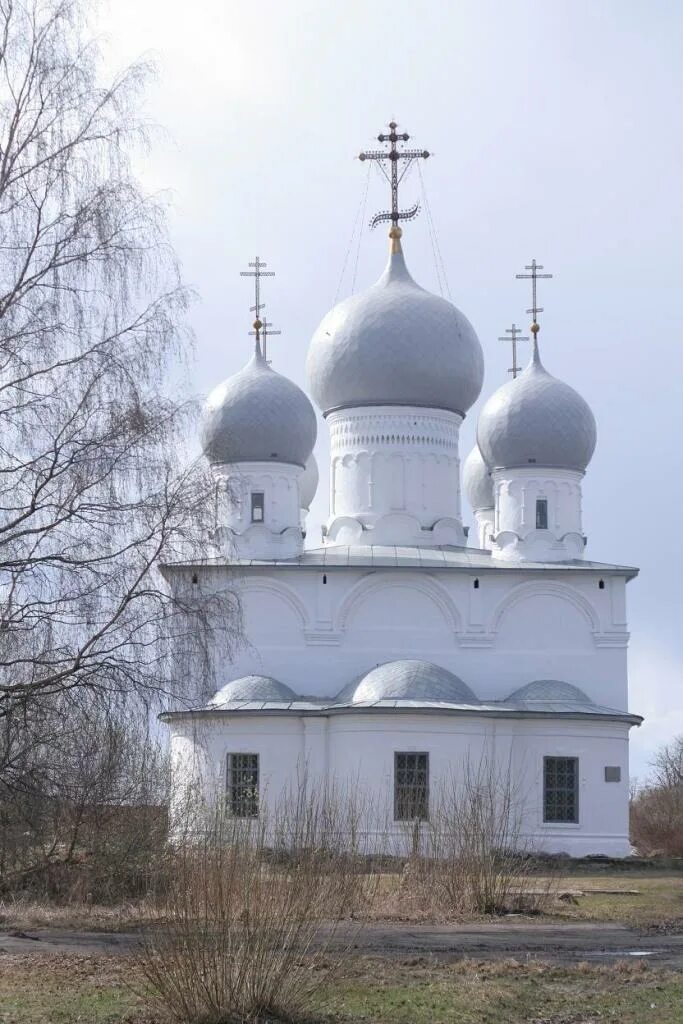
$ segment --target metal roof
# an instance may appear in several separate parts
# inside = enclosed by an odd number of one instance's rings
[[[163,568],[232,567],[244,568],[277,567],[329,570],[350,568],[447,569],[470,572],[558,572],[596,572],[625,575],[630,579],[638,575],[638,569],[628,566],[577,559],[557,562],[519,562],[496,560],[488,551],[466,547],[446,546],[425,547],[390,545],[329,545],[324,547],[306,549],[301,555],[287,559],[210,559],[189,563],[167,563]]]

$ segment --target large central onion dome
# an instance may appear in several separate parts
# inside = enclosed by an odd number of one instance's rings
[[[535,339],[531,362],[519,376],[500,387],[488,400],[480,413],[477,430],[477,441],[484,459],[491,470],[518,468],[536,464],[540,467],[572,470],[584,472],[593,454],[596,443],[596,426],[593,414],[587,403],[573,388],[549,374],[541,363],[537,344]]]
[[[325,415],[337,409],[371,405],[406,405],[447,410],[464,415],[476,400],[481,390],[484,369],[481,346],[473,328],[465,316],[448,301],[421,288],[409,275],[400,246],[398,232],[395,228],[389,262],[380,280],[367,290],[344,300],[327,314],[315,333],[309,350],[307,364],[310,392]]]
[[[257,340],[253,357],[243,369],[216,387],[207,398],[203,412],[201,431],[201,443],[204,454],[211,464],[243,462],[277,462],[305,466],[315,444],[317,429],[316,416],[311,402],[302,390],[290,380],[271,369],[264,358]]]

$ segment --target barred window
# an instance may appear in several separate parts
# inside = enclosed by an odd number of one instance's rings
[[[578,757],[544,757],[544,822],[563,822],[578,823],[578,802],[579,798],[578,785]]]
[[[538,499],[536,502],[536,528],[544,530],[548,529],[548,503],[547,499]]]
[[[251,492],[251,522],[264,522],[265,495],[264,492]]]
[[[227,757],[227,797],[229,810],[233,816],[240,818],[258,818],[259,808],[259,754],[230,753]]]
[[[394,819],[398,821],[428,820],[429,803],[429,757],[428,753],[395,752],[394,786]]]

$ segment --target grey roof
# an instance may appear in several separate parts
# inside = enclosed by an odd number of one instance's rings
[[[448,301],[421,288],[409,275],[401,250],[391,254],[385,271],[377,283],[362,293],[349,297],[336,306],[324,317],[311,342],[307,363],[310,392],[325,415],[335,409],[370,405],[409,405],[444,409],[464,414],[478,398],[483,381],[484,367],[482,350],[474,329],[465,316]]]
[[[379,701],[395,701],[442,702],[471,705],[480,703],[467,685],[456,675],[435,664],[419,660],[400,660],[385,663],[375,668],[343,689],[334,700],[333,704],[349,704],[373,703]]]
[[[300,504],[302,509],[309,510],[316,493],[319,481],[319,474],[317,462],[313,453],[311,453],[304,468],[304,471],[299,481],[300,493]]]
[[[282,462],[304,466],[314,447],[317,431],[316,416],[310,400],[296,384],[267,366],[257,341],[254,356],[244,368],[214,389],[207,398],[203,412],[201,431],[201,442],[204,453],[211,463],[257,462]]]
[[[530,562],[518,563],[496,559],[486,550],[445,545],[429,547],[390,545],[330,545],[307,549],[302,554],[288,559],[232,559],[218,558],[186,563],[165,563],[164,570],[191,570],[203,567],[220,569],[227,565],[239,568],[275,568],[279,566],[305,570],[316,569],[329,571],[362,568],[413,570],[417,568],[484,573],[488,571],[514,573],[548,572],[552,573],[595,572],[621,574],[630,579],[637,575],[638,569],[628,566],[577,559],[560,562]]]
[[[608,715],[613,716],[620,713],[606,706],[596,704],[578,687],[565,681],[544,679],[531,682],[513,692],[504,702],[507,706],[528,712],[579,714]]]
[[[535,344],[531,362],[519,376],[503,385],[486,402],[479,416],[477,428],[477,442],[485,461],[491,469],[528,467],[531,463],[543,468],[569,469],[584,472],[596,446],[596,425],[592,411],[585,401],[573,388],[549,374],[541,363],[537,348]]]
[[[492,509],[494,505],[494,490],[489,468],[485,463],[478,445],[475,445],[465,460],[463,467],[463,485],[466,496],[471,508],[475,511],[486,509]]]
[[[290,687],[271,677],[258,675],[250,675],[227,683],[212,697],[208,703],[207,708],[221,708],[227,705],[250,703],[274,702],[278,704],[288,704],[296,699],[296,695]]]
[[[559,680],[537,680],[517,689],[506,700],[481,702],[461,679],[449,671],[432,663],[414,660],[403,660],[385,663],[356,678],[334,698],[306,698],[298,696],[287,686],[269,677],[249,676],[227,684],[204,707],[164,713],[160,716],[164,721],[196,715],[205,716],[217,713],[325,715],[366,712],[419,713],[514,718],[534,718],[560,715],[571,718],[607,719],[632,725],[641,723],[641,717],[623,710],[595,704],[579,687]]]

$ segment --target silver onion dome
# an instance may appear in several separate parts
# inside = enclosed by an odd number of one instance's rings
[[[467,499],[473,511],[494,508],[494,489],[489,469],[482,456],[479,448],[476,444],[465,460],[463,467],[463,485]]]
[[[304,466],[314,447],[317,431],[316,417],[311,402],[302,390],[290,380],[275,371],[265,362],[257,339],[253,357],[243,369],[216,387],[209,395],[204,406],[201,429],[201,443],[203,451],[210,463],[259,462],[278,462]]]
[[[319,472],[317,462],[313,453],[309,457],[305,464],[304,471],[299,480],[300,496],[300,505],[302,509],[308,511],[317,491],[319,480]]]
[[[399,700],[437,702],[460,704],[475,704],[480,703],[470,689],[458,676],[435,664],[419,660],[399,660],[380,665],[344,688],[335,699],[335,703],[347,703],[356,704],[386,700]]]
[[[387,267],[378,282],[367,290],[344,300],[326,315],[314,335],[308,352],[307,369],[311,394],[324,414],[343,408],[373,405],[404,405],[443,409],[464,415],[479,396],[483,380],[483,355],[476,333],[466,317],[448,301],[421,288],[408,273],[398,236],[392,238],[392,250]]]
[[[231,704],[253,702],[289,703],[297,699],[295,693],[286,685],[271,677],[256,675],[250,675],[227,683],[214,695],[208,703],[207,708],[220,708]]]
[[[541,467],[585,471],[594,452],[596,441],[596,426],[593,414],[587,403],[573,388],[549,374],[541,363],[535,340],[531,362],[518,377],[506,383],[489,398],[480,413],[477,429],[477,442],[486,463],[493,470],[525,467],[535,464]]]

